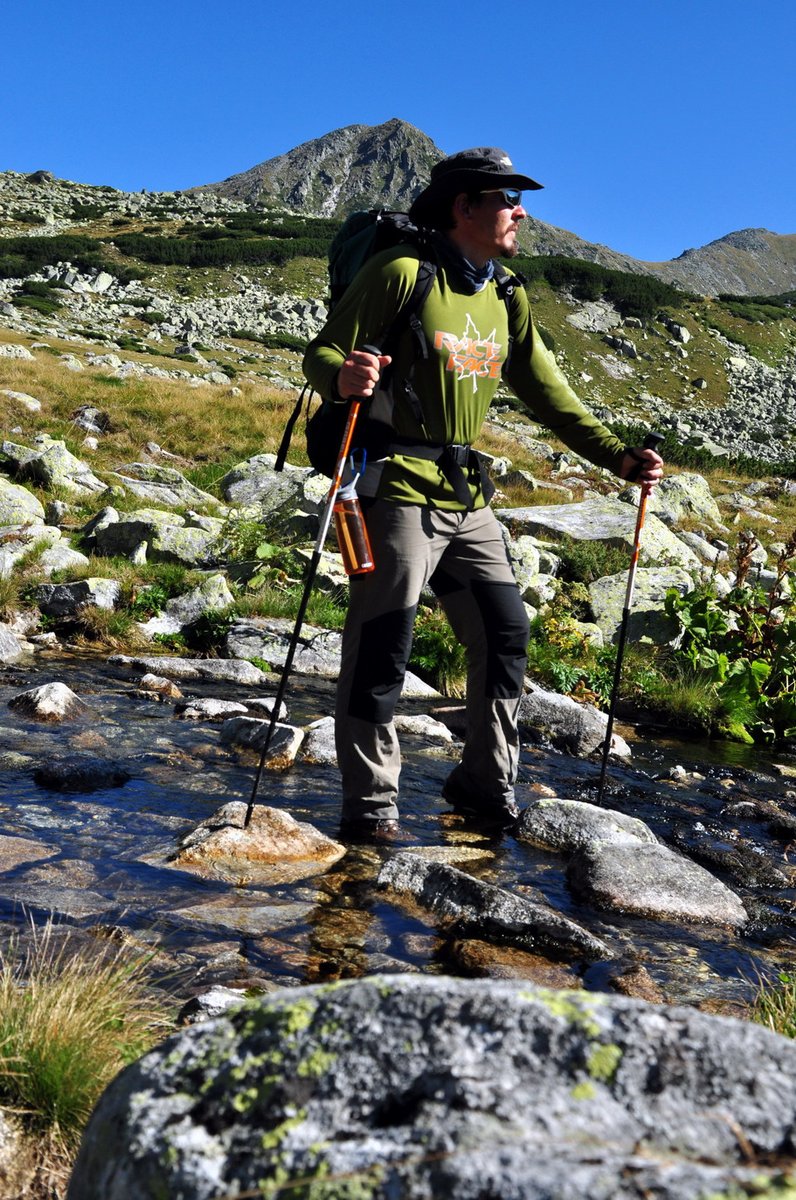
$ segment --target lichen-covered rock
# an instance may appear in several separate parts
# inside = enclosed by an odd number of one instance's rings
[[[0,475],[0,526],[13,526],[27,524],[40,524],[44,522],[45,511],[43,506],[37,497],[23,486],[11,482],[6,478]]]
[[[216,574],[206,577],[196,588],[168,601],[162,613],[139,625],[142,632],[148,637],[153,637],[157,634],[174,634],[194,624],[209,612],[220,612],[234,604],[234,598],[223,575]]]
[[[135,462],[120,467],[112,475],[125,489],[146,502],[161,506],[178,508],[189,506],[218,506],[219,502],[217,498],[193,485],[177,469],[148,463]]]
[[[160,1197],[206,1200],[315,1190],[328,1197],[499,1200],[702,1200],[710,1196],[787,1196],[796,1130],[796,1045],[752,1023],[630,999],[569,991],[551,991],[523,982],[398,975],[278,992],[181,1031],[119,1075],[104,1093],[86,1130],[69,1187],[69,1200],[150,1200]]]

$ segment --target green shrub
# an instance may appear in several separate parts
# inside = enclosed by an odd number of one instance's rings
[[[444,695],[459,698],[465,694],[467,663],[465,650],[454,634],[441,608],[420,605],[415,623],[413,646],[409,664],[414,671]]]
[[[681,305],[686,296],[683,292],[653,277],[614,270],[586,260],[555,256],[526,257],[521,255],[511,260],[510,265],[524,276],[528,282],[544,278],[555,291],[567,290],[579,300],[593,300],[604,298],[614,304],[623,315],[652,319],[662,307]]]
[[[711,686],[721,706],[725,733],[740,740],[778,741],[796,738],[796,599],[790,593],[788,582],[796,556],[796,535],[794,531],[777,559],[775,580],[770,588],[764,587],[755,574],[751,556],[756,543],[753,534],[740,534],[735,558],[735,584],[726,597],[720,599],[711,584],[702,584],[683,597],[674,588],[667,593],[665,609],[677,623],[680,631],[674,661],[686,665]]]

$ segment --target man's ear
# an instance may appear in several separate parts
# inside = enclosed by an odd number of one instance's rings
[[[466,220],[471,215],[472,207],[471,203],[466,192],[462,192],[455,197],[452,207],[452,214],[457,224],[463,220]]]

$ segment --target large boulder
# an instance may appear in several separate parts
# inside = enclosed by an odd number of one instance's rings
[[[636,570],[632,602],[627,628],[631,642],[645,641],[660,645],[672,642],[678,633],[678,626],[675,620],[666,616],[664,609],[666,593],[673,588],[684,596],[694,588],[693,578],[687,571],[676,567],[643,567]],[[598,579],[589,585],[589,601],[595,621],[607,642],[617,640],[623,617],[627,594],[627,573],[620,573]]]
[[[4,476],[0,476],[0,527],[5,527],[32,524],[43,524],[45,515],[45,509],[37,497],[25,487],[11,482]]]
[[[611,546],[627,549],[629,555],[633,545],[637,514],[633,507],[614,497],[600,497],[573,504],[538,506],[527,508],[498,510],[497,515],[515,535],[529,534],[553,541],[562,534],[580,541],[599,541]],[[650,513],[646,518],[640,550],[640,563],[671,564],[687,569],[698,569],[700,561],[691,548],[682,543],[659,518]]]
[[[138,626],[147,637],[153,637],[157,634],[175,634],[192,625],[210,612],[221,612],[235,603],[234,598],[227,585],[225,577],[219,573],[204,578],[198,586],[190,591],[168,601],[162,613]]]
[[[217,498],[193,485],[177,469],[146,463],[135,462],[120,467],[112,474],[118,483],[128,491],[146,502],[159,506],[179,508],[189,506],[205,506],[218,507],[219,502]]]
[[[393,975],[277,992],[180,1031],[114,1079],[89,1121],[71,1178],[68,1200],[152,1200],[153,1196],[213,1200],[234,1196],[311,1195],[365,1199],[548,1200],[705,1200],[709,1196],[788,1196],[796,1123],[796,1045],[755,1024],[618,996],[540,989],[525,981],[452,979],[432,976]]]
[[[73,583],[51,584],[40,585],[35,592],[36,600],[41,612],[49,617],[72,616],[87,605],[109,610],[114,609],[121,595],[121,586],[116,580],[98,577],[90,577]]]
[[[548,691],[529,680],[520,702],[518,713],[518,723],[523,733],[549,740],[553,746],[579,756],[587,756],[600,748],[604,742],[607,729],[607,716],[590,704],[576,701],[570,697]],[[622,737],[614,731],[612,738],[612,754],[629,759],[631,755],[630,748]]]
[[[695,521],[719,528],[723,527],[723,517],[706,479],[697,473],[681,473],[666,476],[653,490],[648,501],[648,512],[655,515],[667,525],[671,527],[687,521]],[[620,498],[637,507],[640,497],[640,487],[633,487],[620,493]]]

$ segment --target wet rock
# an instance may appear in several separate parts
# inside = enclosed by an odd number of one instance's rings
[[[514,836],[569,853],[591,849],[601,845],[630,842],[657,843],[656,837],[644,822],[624,814],[582,802],[555,797],[535,799],[522,811]]]
[[[345,854],[345,847],[322,834],[310,824],[297,821],[286,811],[255,804],[249,826],[243,828],[247,805],[241,801],[231,801],[223,806],[182,839],[177,852],[171,861],[174,866],[198,868],[211,873],[216,866],[237,870],[250,864],[308,863],[322,866],[332,864]]]
[[[50,858],[59,853],[58,847],[32,839],[5,835],[0,835],[0,871],[7,872],[22,864]]]
[[[589,902],[599,907],[659,920],[716,924],[742,928],[749,920],[743,904],[733,892],[699,865],[664,846],[634,843],[613,845],[582,851],[571,860],[568,870],[570,881],[575,890]]]
[[[721,828],[708,828],[701,822],[678,824],[671,835],[675,846],[685,854],[706,866],[715,868],[748,886],[781,888],[791,886],[794,881],[791,873],[783,870],[773,862],[761,847]]]
[[[520,702],[518,720],[523,733],[547,737],[555,747],[580,756],[586,756],[598,749],[604,743],[607,726],[607,716],[590,704],[578,703],[569,697],[545,690],[531,681],[527,681],[525,692]],[[614,755],[625,758],[630,757],[630,748],[621,736],[613,733],[611,750]]]
[[[218,1017],[245,1002],[248,997],[247,990],[218,985],[199,995],[194,997],[181,1008],[177,1018],[177,1025],[190,1025]]]
[[[337,762],[335,739],[335,722],[333,717],[323,717],[311,723],[304,731],[305,735],[301,746],[300,757],[301,762],[310,765],[324,765],[335,766]]]
[[[91,710],[66,684],[55,681],[18,694],[7,702],[11,708],[23,715],[42,721],[57,722],[87,715]]]
[[[250,662],[231,659],[191,659],[174,656],[162,656],[140,657],[120,655],[113,655],[107,660],[110,664],[125,670],[139,670],[162,675],[168,678],[183,680],[203,679],[250,686],[267,682],[267,676]]]
[[[165,677],[151,672],[146,672],[139,681],[138,686],[141,692],[154,694],[163,699],[170,699],[181,700],[183,694],[173,682]]]
[[[267,737],[271,722],[245,716],[229,717],[222,725],[220,735],[222,744],[241,746],[261,753]],[[303,730],[287,724],[275,723],[270,739],[265,763],[270,769],[285,770],[294,762],[302,743],[304,735]]]
[[[518,949],[495,946],[475,939],[456,940],[446,948],[446,955],[463,974],[474,977],[484,977],[496,979],[522,979],[529,980],[541,987],[557,989],[563,988],[576,990],[582,987],[581,981],[573,968]]]
[[[664,992],[653,979],[645,967],[640,964],[635,964],[626,968],[609,979],[609,985],[612,990],[620,994],[654,1004],[666,1004],[666,997]]]
[[[34,780],[39,786],[55,791],[74,793],[88,793],[109,788],[121,787],[130,780],[131,775],[125,768],[116,763],[81,754],[73,754],[54,758],[34,771]]]
[[[175,714],[182,719],[191,720],[217,722],[222,722],[234,715],[248,714],[248,709],[244,704],[215,698],[184,700],[175,706]]]
[[[306,923],[313,910],[312,904],[276,900],[257,903],[233,903],[218,900],[175,910],[171,915],[176,922],[202,927],[207,930],[221,930],[248,938],[259,938]],[[304,860],[283,860],[278,863],[256,863],[225,860],[214,863],[211,873],[214,877],[225,877],[239,886],[266,880],[277,884],[296,880],[325,870],[329,863]]]
[[[121,594],[121,586],[116,580],[105,578],[91,577],[73,583],[51,584],[40,585],[35,591],[36,601],[40,609],[45,615],[57,617],[73,615],[87,605],[109,610],[114,609]]]
[[[393,975],[328,986],[288,988],[210,1021],[184,1028],[116,1077],[102,1097],[85,1133],[68,1192],[69,1200],[149,1200],[158,1194],[199,1200],[305,1186],[308,1179],[356,1181],[371,1200],[393,1197],[513,1200],[608,1200],[655,1195],[658,1200],[702,1200],[709,1195],[774,1194],[790,1165],[796,1113],[796,1045],[756,1025],[685,1008],[657,1007],[633,999],[539,989],[526,982]]]
[[[604,942],[551,908],[476,879],[453,867],[425,860],[408,851],[395,855],[386,862],[378,876],[378,887],[403,901],[410,899],[442,922],[449,932],[531,950],[567,956],[577,955],[595,959],[611,958],[612,952]]]

